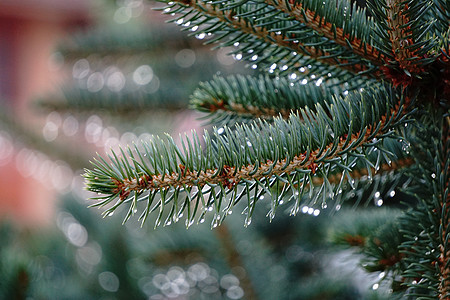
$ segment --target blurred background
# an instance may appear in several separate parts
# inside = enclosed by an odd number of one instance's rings
[[[189,96],[200,81],[209,80],[214,74],[251,73],[228,49],[211,51],[211,45],[202,45],[210,37],[190,31],[185,33],[175,24],[164,24],[172,18],[152,9],[163,5],[141,0],[77,0],[1,0],[0,5],[0,299],[352,299],[383,298],[368,292],[379,288],[379,278],[367,277],[347,250],[330,248],[328,237],[329,214],[318,209],[302,209],[302,217],[290,218],[279,216],[270,225],[265,205],[260,205],[253,222],[247,229],[243,227],[244,218],[237,213],[229,217],[225,224],[212,231],[208,222],[186,229],[183,222],[155,229],[149,220],[142,228],[137,220],[131,220],[122,226],[123,215],[103,219],[100,210],[87,208],[92,202],[83,187],[82,169],[90,166],[89,161],[97,152],[103,155],[113,149],[168,132],[173,135],[192,130],[203,131],[200,116],[188,109]],[[184,21],[173,17],[179,25]]]

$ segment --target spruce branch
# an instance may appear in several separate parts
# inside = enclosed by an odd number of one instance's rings
[[[410,290],[412,295],[426,299],[447,299],[450,291],[449,264],[450,250],[450,215],[448,210],[449,200],[449,168],[450,154],[448,140],[450,134],[445,116],[449,114],[440,110],[432,111],[417,117],[417,125],[414,130],[414,135],[410,137],[411,143],[411,153],[416,162],[417,169],[410,174],[414,180],[409,190],[418,200],[418,204],[406,214],[402,220],[401,229],[407,240],[400,246],[405,256],[406,267],[402,275],[406,278],[405,284]],[[421,220],[420,224],[415,225],[414,220]]]
[[[439,39],[445,32],[432,30],[441,28],[442,22],[436,18],[435,11],[432,1],[407,1],[387,0],[385,1],[369,1],[368,3],[375,18],[379,26],[375,28],[374,32],[379,38],[375,40],[378,43],[377,48],[382,52],[385,57],[386,67],[381,68],[385,77],[389,79],[395,85],[401,85],[406,86],[410,85],[412,81],[418,78],[422,80],[424,76],[430,72],[430,64],[433,64],[441,55],[439,47]]]
[[[308,59],[313,59],[321,63],[331,66],[334,74],[339,69],[366,76],[377,76],[375,65],[365,63],[360,56],[313,31],[301,23],[295,22],[288,16],[277,18],[273,21],[266,22],[267,16],[271,11],[266,9],[268,5],[260,2],[248,1],[244,4],[231,2],[187,1],[162,1],[170,4],[164,9],[165,13],[183,13],[182,17],[174,19],[181,24],[186,24],[190,29],[207,24],[206,28],[196,31],[205,34],[213,33],[218,35],[207,43],[216,42],[225,38],[229,38],[221,46],[230,46],[237,43],[243,53],[248,53],[242,57],[256,64],[265,64],[269,66],[283,61],[283,66],[287,66],[284,70],[294,67],[298,68],[308,65]],[[330,71],[322,70],[325,74]]]
[[[195,109],[209,114],[212,122],[216,123],[223,123],[219,120],[227,119],[242,120],[254,118],[270,119],[277,116],[281,116],[287,119],[291,113],[295,113],[302,108],[309,107],[314,110],[315,104],[319,104],[325,107],[331,103],[333,95],[338,96],[343,96],[345,91],[337,86],[330,87],[324,84],[312,81],[295,82],[291,79],[283,78],[273,78],[261,75],[256,78],[249,76],[236,75],[236,76],[221,77],[215,76],[212,81],[200,83],[199,88],[195,90],[191,98],[191,106]]]
[[[95,161],[93,170],[85,170],[89,190],[103,195],[95,206],[104,206],[118,198],[116,204],[104,212],[106,216],[123,203],[131,201],[130,212],[125,219],[130,217],[136,208],[139,196],[148,191],[148,206],[142,217],[144,221],[149,212],[159,207],[161,212],[156,224],[160,223],[165,205],[171,202],[173,206],[169,218],[177,221],[179,213],[188,210],[187,225],[191,224],[199,206],[206,212],[208,208],[214,206],[216,210],[215,225],[219,223],[244,194],[238,192],[238,186],[243,186],[248,193],[254,189],[254,197],[249,196],[247,223],[250,220],[254,206],[262,194],[269,193],[273,198],[273,214],[281,199],[289,190],[272,196],[271,187],[281,183],[287,183],[291,193],[296,202],[293,208],[294,215],[298,210],[305,186],[312,181],[311,177],[315,174],[326,177],[331,171],[339,170],[346,174],[351,170],[354,160],[347,159],[358,149],[377,146],[373,139],[381,139],[392,134],[391,128],[404,121],[409,100],[396,95],[393,91],[379,89],[360,94],[356,92],[344,99],[335,99],[329,106],[329,113],[318,104],[315,113],[307,108],[300,110],[303,120],[294,114],[287,120],[276,118],[272,124],[261,121],[256,124],[238,126],[234,132],[225,126],[225,133],[221,134],[216,130],[212,139],[206,132],[201,143],[197,135],[183,143],[183,151],[177,147],[171,137],[166,144],[158,137],[150,143],[143,143],[144,152],[136,146],[134,150],[129,148],[126,155],[122,149],[122,158],[112,153],[110,166],[103,158]],[[150,208],[156,193],[161,195],[161,202]],[[322,185],[322,190],[334,190],[327,179]],[[181,194],[186,194],[184,203],[179,207],[178,201]],[[227,206],[223,208],[225,195],[232,194]],[[355,157],[367,159],[363,152],[356,152]],[[209,199],[205,202],[206,194]]]
[[[265,2],[293,17],[315,31],[342,46],[349,49],[354,53],[368,60],[373,64],[378,66],[383,64],[384,56],[376,49],[372,43],[369,30],[375,27],[376,25],[371,18],[366,17],[365,10],[359,9],[355,2],[352,6],[350,1],[341,1],[337,2],[337,6],[329,5],[319,1],[315,2],[294,0],[295,1],[271,0],[265,0]]]

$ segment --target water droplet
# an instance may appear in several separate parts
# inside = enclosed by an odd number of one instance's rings
[[[242,54],[238,53],[239,54],[233,55],[234,59],[239,61],[240,60],[242,59]]]
[[[252,221],[251,216],[249,219],[248,217],[245,221],[245,227],[249,226],[250,225]]]
[[[434,180],[436,178],[436,174],[434,173],[432,173],[431,176]]]
[[[225,130],[225,129],[221,127],[222,128],[219,128],[217,132],[218,132],[219,135],[223,134]]]
[[[320,214],[320,210],[319,209],[315,209],[313,213],[314,216],[318,216]]]
[[[337,204],[339,205],[336,205],[336,209],[335,207],[336,211],[339,211],[341,209],[341,205]]]
[[[383,204],[383,200],[381,199],[376,200],[376,204],[375,202],[376,206],[382,206]]]
[[[394,197],[396,193],[393,189],[392,191],[390,191],[389,195],[390,197]]]
[[[204,39],[206,36],[206,34],[205,33],[201,33],[194,36],[197,37],[195,38],[202,40],[200,39]]]
[[[327,204],[326,203],[322,203],[321,207],[323,208],[321,209],[326,209],[327,208]],[[341,191],[341,190],[340,189],[340,191]]]
[[[112,212],[110,212],[106,215],[109,217],[114,215],[114,214],[113,210]]]
[[[300,207],[295,206],[291,209],[290,214],[292,216],[296,216],[297,212],[298,214],[299,208]]]
[[[307,213],[309,208],[308,206],[303,206],[302,209],[302,213]]]
[[[187,218],[185,223],[187,228],[189,228],[194,222],[194,220],[193,219],[189,221]]]
[[[377,198],[379,198],[381,194],[379,191],[377,191],[374,196]]]
[[[372,287],[373,290],[377,290],[379,288],[379,284],[377,283],[375,283]]]

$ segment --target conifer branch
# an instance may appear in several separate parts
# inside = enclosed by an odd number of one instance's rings
[[[450,147],[449,143],[450,139],[450,117],[447,116],[443,121],[442,140],[442,148],[441,173],[443,184],[442,191],[440,197],[442,216],[440,220],[439,228],[441,229],[441,242],[439,246],[439,252],[440,252],[438,264],[440,269],[439,292],[439,299],[443,300],[450,297],[450,190],[449,186],[450,166],[449,162],[450,160]]]
[[[270,119],[277,116],[287,119],[291,113],[296,113],[300,108],[309,107],[314,110],[315,104],[320,104],[324,107],[332,102],[332,97],[343,96],[345,91],[338,86],[330,87],[319,79],[320,81],[299,82],[291,79],[282,78],[274,79],[267,76],[260,76],[256,78],[249,76],[242,76],[238,75],[224,78],[216,76],[211,81],[201,83],[199,87],[191,97],[191,105],[193,108],[203,112],[209,113],[213,123],[221,123],[219,120],[229,117],[241,119],[250,118],[259,118]]]
[[[355,55],[350,51],[336,44],[329,44],[327,48],[319,46],[327,41],[317,41],[314,45],[301,41],[301,36],[294,33],[287,37],[282,31],[269,30],[266,26],[255,24],[253,19],[241,17],[238,13],[232,10],[227,10],[231,5],[222,7],[219,3],[204,1],[191,0],[191,1],[176,0],[171,2],[177,2],[183,7],[189,7],[197,11],[211,19],[215,19],[219,22],[209,27],[216,28],[224,24],[229,27],[229,32],[222,28],[225,32],[221,35],[223,36],[213,40],[215,41],[229,35],[229,33],[236,32],[243,33],[265,43],[259,48],[266,49],[268,44],[273,47],[267,51],[279,51],[278,47],[291,50],[285,54],[286,58],[290,56],[293,50],[301,57],[313,58],[317,61],[339,69],[366,76],[379,76],[374,66],[369,66],[363,63],[359,56]],[[190,27],[192,23],[201,24],[206,22],[200,21],[196,14],[191,20]],[[269,59],[270,55],[266,55],[265,59]],[[303,65],[296,65],[297,69]]]
[[[94,170],[87,170],[86,175],[89,190],[103,194],[96,205],[102,206],[119,197],[119,200],[112,210],[134,195],[133,208],[136,204],[137,197],[145,191],[149,191],[152,199],[156,193],[162,193],[162,199],[159,205],[163,209],[168,191],[174,191],[171,197],[176,199],[181,191],[192,194],[192,188],[196,186],[196,192],[188,198],[202,200],[205,186],[214,196],[210,205],[216,205],[220,208],[221,199],[228,193],[234,193],[228,208],[229,211],[237,202],[237,186],[242,184],[251,190],[260,185],[267,192],[269,187],[279,181],[288,182],[291,189],[295,189],[291,177],[299,184],[307,184],[306,178],[300,179],[305,174],[309,177],[325,167],[329,170],[343,167],[345,172],[352,169],[340,157],[364,146],[369,148],[375,139],[386,136],[391,128],[403,120],[409,104],[402,100],[385,108],[380,107],[379,98],[388,96],[381,94],[372,100],[355,93],[351,99],[341,100],[334,100],[330,107],[330,118],[318,105],[316,114],[307,109],[300,111],[304,121],[293,115],[287,122],[278,118],[274,120],[274,124],[260,123],[258,127],[239,126],[235,133],[225,127],[225,136],[215,132],[215,140],[210,140],[209,135],[204,136],[206,156],[202,155],[203,150],[196,135],[184,147],[184,156],[171,139],[167,145],[157,141],[145,146],[148,159],[144,160],[138,148],[135,155],[129,148],[127,157],[118,158],[113,152],[112,166],[108,166],[104,160],[96,161]],[[371,101],[374,109],[371,113],[360,111],[365,101]],[[375,120],[372,112],[386,111]],[[314,132],[314,124],[321,124],[318,131]],[[191,200],[186,199],[184,207],[189,207]],[[192,223],[191,218],[196,213],[191,211],[188,224]],[[349,113],[348,121],[343,120],[345,113]],[[215,187],[219,187],[220,193],[216,195]],[[359,126],[360,130],[354,131],[354,126]],[[351,126],[339,124],[339,120]],[[251,189],[250,182],[256,183]],[[182,162],[176,166],[177,161]],[[106,213],[112,212],[110,208]]]
[[[293,17],[300,22],[311,28],[320,34],[364,58],[368,60],[373,64],[379,66],[383,64],[384,57],[370,42],[369,34],[365,32],[361,33],[362,28],[373,28],[375,25],[372,20],[365,16],[365,12],[357,8],[355,3],[351,12],[350,3],[346,1],[338,2],[339,7],[326,10],[326,5],[317,7],[319,12],[306,7],[307,1],[285,0],[265,0],[265,2]]]
[[[392,47],[392,51],[394,58],[399,64],[400,68],[406,70],[411,73],[415,73],[418,71],[412,63],[411,60],[417,58],[416,54],[407,46],[412,46],[414,41],[409,37],[410,33],[408,24],[410,20],[407,13],[408,7],[403,2],[405,1],[393,0],[387,0],[386,3],[387,24],[389,28],[388,32]]]

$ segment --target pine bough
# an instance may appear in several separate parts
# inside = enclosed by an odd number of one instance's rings
[[[390,272],[393,290],[413,299],[450,299],[450,199],[448,186],[449,162],[449,131],[450,63],[449,38],[450,2],[444,0],[416,1],[380,0],[368,1],[368,11],[345,0],[333,1],[312,0],[196,1],[164,1],[163,13],[175,16],[173,20],[193,35],[208,37],[207,42],[222,47],[234,47],[231,53],[236,59],[248,61],[250,67],[263,73],[258,77],[231,76],[227,78],[217,77],[210,82],[202,83],[192,97],[192,106],[208,114],[211,121],[221,126],[200,136],[193,132],[191,137],[180,137],[181,147],[169,135],[165,138],[156,137],[94,161],[94,168],[85,173],[88,190],[99,193],[95,206],[105,207],[104,215],[111,215],[119,206],[130,206],[125,220],[131,217],[143,203],[142,222],[155,215],[155,226],[176,222],[184,215],[188,227],[196,221],[203,222],[210,211],[213,227],[219,225],[238,202],[246,201],[246,224],[250,224],[256,202],[269,199],[270,206],[269,217],[273,218],[279,205],[290,202],[290,212],[294,215],[303,207],[325,207],[331,203],[338,207],[347,191],[362,189],[362,183],[394,173],[407,176],[409,184],[404,190],[417,200],[396,222],[395,230],[388,228],[378,237],[397,235],[395,239],[387,238],[397,254],[393,261],[377,257],[377,251],[369,251],[375,269]],[[388,180],[378,180],[383,185],[393,184]]]

